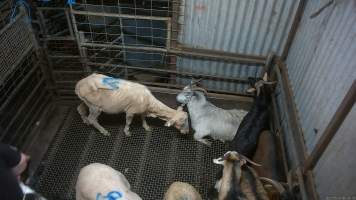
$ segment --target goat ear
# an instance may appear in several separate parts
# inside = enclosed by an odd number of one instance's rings
[[[249,88],[245,91],[248,93],[252,93],[256,91],[256,89],[252,87],[250,88]]]
[[[266,82],[268,81],[268,76],[267,72],[265,72],[263,77],[263,81],[267,81]]]
[[[173,120],[170,120],[166,122],[165,125],[166,127],[170,127],[174,124]]]
[[[213,159],[213,163],[221,165],[225,164],[224,163],[224,159],[222,158],[216,158],[218,159]]]
[[[183,109],[183,107],[182,106],[178,106],[177,111],[182,111]]]

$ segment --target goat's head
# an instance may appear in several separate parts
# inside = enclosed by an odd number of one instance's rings
[[[183,111],[183,107],[182,106],[178,106],[176,114],[175,114],[172,119],[168,120],[165,124],[165,126],[169,127],[173,125],[174,125],[174,127],[178,129],[182,134],[186,134],[189,133],[189,124],[188,115],[187,113]]]
[[[269,85],[274,85],[278,82],[274,81],[268,81],[268,77],[267,73],[265,73],[262,79],[257,80],[252,78],[251,80],[249,77],[249,80],[251,87],[247,89],[247,91],[245,92],[253,94],[254,94],[255,92],[258,97],[264,89],[264,86]]]
[[[179,93],[176,98],[177,102],[181,103],[182,104],[187,104],[190,100],[196,91],[201,92],[205,95],[207,95],[207,91],[203,88],[201,87],[199,83],[202,79],[198,79],[200,80],[192,80],[191,83],[183,88],[182,92]]]

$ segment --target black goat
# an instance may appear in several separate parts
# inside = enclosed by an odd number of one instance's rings
[[[256,82],[254,79],[249,78],[250,84],[254,86],[247,91],[250,92],[256,92],[255,100],[252,106],[247,114],[242,121],[233,140],[231,141],[230,146],[230,150],[239,152],[241,154],[251,159],[255,152],[258,141],[259,136],[262,131],[268,129],[268,122],[269,116],[268,111],[268,107],[271,101],[270,98],[270,90],[269,85],[274,84],[274,82],[267,82],[267,74],[261,79]]]
[[[267,87],[275,82],[267,82],[267,74],[265,74],[263,78],[258,80],[249,77],[249,82],[252,87],[247,90],[248,93],[256,92],[255,98],[254,102],[249,111],[244,118],[241,123],[234,137],[229,146],[229,150],[239,152],[239,154],[243,155],[251,159],[255,153],[259,137],[259,136],[263,130],[268,129],[268,121],[269,117],[268,110],[268,106],[270,102],[270,88]],[[209,189],[209,199],[215,199],[217,195],[216,185]],[[216,175],[217,183],[221,180],[222,174],[222,170]]]

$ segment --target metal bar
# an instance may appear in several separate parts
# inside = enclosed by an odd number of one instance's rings
[[[15,19],[11,21],[5,26],[0,30],[0,35],[1,35],[8,29],[16,22],[25,14],[23,12],[19,12],[19,13],[15,18]]]
[[[3,130],[4,134],[0,137],[0,141],[4,139],[3,138],[9,130],[10,128],[17,119],[19,114],[22,113],[23,110],[30,101],[34,96],[35,92],[36,93],[40,86],[44,81],[44,79],[42,78],[33,89],[30,94],[23,103],[20,107],[16,112],[16,113],[8,124],[4,131]]]
[[[167,88],[182,89],[186,86],[184,85],[173,84],[167,83],[161,83],[142,81],[132,81],[135,82],[140,83],[145,85],[149,87],[150,86],[166,87]],[[236,95],[248,97],[252,97],[252,95],[238,92],[234,92],[223,90],[221,90],[207,89],[208,92],[219,93],[234,95]],[[77,83],[77,81],[56,81],[56,84],[73,84],[73,85]],[[74,88],[70,88],[67,90],[72,90],[75,88],[73,87]],[[84,73],[76,72],[78,74],[82,74]],[[65,73],[70,73],[70,71],[69,71]],[[61,89],[62,88],[58,89],[61,90]]]
[[[208,92],[208,98],[217,99],[230,100],[242,102],[248,102],[252,103],[253,102],[253,98],[250,96],[243,95],[241,96],[237,94],[226,94],[220,93]],[[164,87],[150,86],[146,86],[154,93],[158,93],[173,94],[177,94],[181,92],[182,91],[181,89],[177,89]],[[69,88],[71,89],[60,89],[59,93],[67,95],[70,95],[68,96],[61,96],[61,99],[74,99],[79,100],[77,96],[76,96],[74,92],[74,87],[73,89]]]
[[[292,91],[288,77],[287,71],[285,64],[278,58],[276,58],[276,63],[274,70],[278,78],[281,82],[281,87],[284,92],[284,96],[286,103],[283,108],[287,111],[287,117],[289,121],[292,131],[292,139],[293,145],[287,148],[293,148],[294,152],[296,152],[296,158],[291,158],[296,160],[297,166],[292,166],[293,168],[298,167],[294,171],[297,176],[302,198],[303,200],[312,199],[310,198],[317,195],[312,193],[314,191],[315,193],[315,185],[305,184],[305,182],[309,183],[314,181],[307,180],[314,177],[304,177],[300,167],[299,166],[302,166],[305,160],[306,156],[306,149],[302,130],[298,120],[298,117],[295,103],[294,102],[292,94]]]
[[[207,49],[191,48],[186,47],[182,47],[179,49],[169,49],[168,52],[169,53],[182,56],[189,56],[198,58],[202,58],[210,60],[219,60],[232,62],[249,64],[264,65],[266,61],[266,57],[260,56],[250,55],[246,55],[234,53],[225,52]]]
[[[219,60],[232,62],[249,64],[264,65],[266,62],[266,57],[262,56],[248,55],[224,52],[214,50],[191,48],[171,49],[167,49],[152,47],[147,47],[129,46],[106,44],[90,43],[84,42],[80,44],[81,46],[90,47],[108,48],[119,49],[140,50],[144,51],[157,52],[168,53],[181,56],[188,56],[197,58],[201,58],[209,60]]]
[[[278,114],[277,107],[276,99],[274,95],[272,93],[271,97],[272,101],[272,119],[274,128],[274,132],[277,138],[277,143],[279,147],[279,149],[281,153],[283,168],[285,177],[287,177],[288,173],[288,167],[287,160],[286,149],[284,145],[284,141],[283,137],[285,136],[283,133],[279,123],[280,122],[280,118]]]
[[[296,174],[299,185],[299,186],[301,197],[302,200],[310,200],[310,198],[308,198],[307,188],[305,184],[303,175],[300,168],[297,168],[295,172]]]
[[[303,15],[304,11],[307,1],[305,0],[300,0],[296,13],[293,20],[290,31],[289,31],[285,46],[284,47],[281,55],[281,59],[284,60],[287,58],[288,54],[295,36],[300,23],[301,19]]]
[[[180,12],[179,6],[181,2],[180,2],[181,0],[177,1],[179,2],[172,2],[172,10],[171,25],[170,29],[171,35],[170,33],[172,40],[170,42],[170,47],[175,48],[177,47],[177,43],[179,30],[178,31],[179,25],[178,26],[179,13],[180,15],[179,10]]]
[[[68,27],[71,38],[75,39],[73,38],[75,37],[74,34],[71,22],[70,16],[68,10],[69,9],[65,9],[64,11],[65,13]]]
[[[312,175],[312,171],[309,171],[306,175],[305,177],[306,181],[306,183],[305,184],[308,190],[308,192],[312,198],[309,199],[315,199],[315,200],[319,199],[318,192],[316,190],[315,185],[316,185],[313,174]]]
[[[121,39],[122,35],[119,36],[114,39],[114,40],[107,44],[109,45],[113,45],[113,44]],[[93,58],[99,54],[99,52],[97,52],[95,53],[89,57],[90,59]],[[104,47],[99,50],[99,51],[103,51],[107,49],[109,47]]]
[[[121,17],[119,19],[120,24],[121,38],[121,40],[123,45],[126,46],[125,41],[123,27],[123,21]],[[123,52],[123,61],[126,62],[127,58],[126,60],[127,56],[126,58],[126,50],[124,50],[119,53]],[[127,80],[128,78],[128,71],[126,67],[124,70],[124,76]],[[122,10],[119,2],[118,0],[119,12],[119,14],[122,14]],[[110,62],[112,62],[111,60]]]
[[[87,66],[86,62],[87,60],[84,61],[83,59],[86,59],[86,55],[85,54],[82,46],[81,45],[81,40],[85,38],[83,38],[81,39],[76,23],[76,21],[75,17],[73,13],[73,9],[71,3],[70,5],[69,14],[70,14],[73,26],[73,28],[76,39],[77,44],[79,53],[81,57],[80,61],[81,61],[83,69],[85,72],[89,72],[90,70]]]
[[[148,71],[160,73],[176,74],[176,75],[192,77],[201,78],[205,78],[215,80],[221,80],[237,82],[241,83],[248,84],[248,79],[242,78],[236,78],[220,76],[208,75],[197,73],[183,72],[179,72],[174,70],[158,69],[152,68],[136,67],[124,65],[107,64],[103,63],[98,63],[88,62],[88,65],[93,65],[103,67],[123,68],[131,69],[135,70]],[[74,71],[56,70],[55,73],[67,73],[84,74],[83,72],[79,71]]]
[[[71,41],[76,39],[75,38],[70,36],[68,37],[69,36],[59,37],[54,37],[50,35],[48,35],[42,38],[39,39],[42,41],[50,41],[63,40],[67,40]]]
[[[57,36],[63,34],[70,31],[68,30],[70,29],[64,29],[61,31],[57,32],[53,34],[55,37],[59,37],[61,36]]]
[[[170,44],[171,36],[171,27],[172,25],[171,20],[168,20],[166,24],[167,28],[167,32],[166,30],[167,35],[166,42],[166,46],[167,50],[171,48],[171,42]]]
[[[42,47],[41,52],[46,61],[48,65],[49,70],[46,72],[50,75],[48,80],[53,90],[52,91],[53,96],[56,96],[56,92],[54,83],[54,79],[52,71],[53,71],[53,64],[51,59],[49,59],[48,54],[48,41],[44,39]],[[46,25],[44,16],[42,10],[38,10],[37,13],[37,14],[39,17],[39,21],[40,29],[43,35],[47,36],[48,35],[48,31]],[[42,68],[43,70],[43,67]]]
[[[178,50],[192,52],[198,53],[205,54],[230,57],[234,57],[248,59],[253,59],[262,64],[266,64],[267,56],[256,55],[246,54],[235,53],[218,50],[210,49],[198,48],[194,48],[186,46],[181,44],[180,46],[179,44]],[[273,53],[269,53],[272,54],[273,56]]]
[[[39,66],[38,62],[25,76],[17,85],[17,86],[12,92],[6,99],[6,100],[0,107],[0,113],[2,113],[4,108],[11,102],[11,100],[22,86],[24,85],[36,70],[37,70]]]
[[[277,66],[275,70],[277,74],[281,79],[281,85],[284,91],[285,91],[286,107],[287,112],[288,110],[288,115],[290,119],[294,141],[295,147],[296,153],[297,151],[298,160],[298,164],[302,165],[305,160],[307,153],[306,154],[306,149],[304,141],[303,132],[298,120],[297,108],[294,102],[292,89],[291,88],[290,83],[288,78],[287,69],[284,63],[279,59],[277,59]]]
[[[24,51],[20,57],[17,57],[15,63],[13,65],[9,66],[8,70],[0,77],[0,83],[2,83],[9,74],[11,74],[20,63],[24,61],[22,60],[32,51],[34,46],[30,45],[32,46],[30,46],[26,49]]]
[[[354,80],[353,83],[333,116],[330,121],[324,132],[320,138],[312,151],[312,152],[307,158],[303,169],[303,173],[306,174],[308,171],[313,169],[321,157],[331,141],[339,129],[345,119],[352,108],[356,101],[356,80]]]
[[[125,14],[112,13],[102,12],[84,11],[73,10],[71,11],[73,14],[84,15],[100,16],[113,17],[123,18],[130,19],[134,19],[151,20],[155,20],[166,21],[171,18],[167,17],[163,17],[149,16],[131,15]]]
[[[36,7],[37,10],[65,10],[68,8],[60,7]]]
[[[48,55],[48,57],[53,58],[63,58],[65,59],[70,58],[68,59],[73,58],[80,58],[80,56],[68,55]]]
[[[162,87],[164,88],[179,89],[180,91],[186,86],[184,85],[173,84],[165,83],[149,82],[143,81],[133,81],[142,84],[148,87],[152,86],[155,87]],[[247,94],[243,93],[227,91],[225,90],[221,90],[207,89],[208,92],[223,94],[231,95],[235,95],[248,97],[252,97],[252,95]],[[73,85],[78,81],[58,81],[55,83],[60,84],[73,84]],[[60,90],[69,90],[73,92],[74,86],[72,87],[64,87],[58,89]]]
[[[14,142],[14,141],[19,133],[21,134],[18,140],[16,140],[21,142],[25,136],[25,134],[28,134],[29,130],[34,123],[34,121],[38,119],[38,115],[43,109],[50,100],[50,96],[45,97],[46,93],[46,92],[44,89],[39,96],[35,98],[37,98],[37,100],[30,109],[31,110],[27,112],[27,114],[21,123],[18,127],[13,136],[10,140],[10,143]],[[23,131],[19,132],[23,127],[25,127]],[[39,105],[37,105],[41,102],[43,102]],[[28,119],[30,119],[29,122],[28,121],[27,123]]]
[[[136,46],[122,45],[106,44],[92,43],[84,42],[79,44],[82,46],[89,47],[98,47],[108,49],[106,48],[121,49],[138,50],[148,51],[159,52],[167,52],[167,50],[163,48],[149,47],[140,47]]]

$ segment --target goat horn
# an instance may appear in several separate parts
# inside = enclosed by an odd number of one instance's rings
[[[197,80],[192,80],[191,83],[191,85],[198,83],[204,79],[202,78],[201,78]]]
[[[254,162],[248,158],[241,154],[240,153],[241,158],[246,161],[252,164],[253,165],[261,167],[262,165],[255,162]]]
[[[277,83],[277,81],[262,81],[263,84],[272,85]]]
[[[264,177],[260,177],[260,181],[261,180],[272,185],[280,194],[284,194],[286,190],[285,189],[282,185],[282,184],[274,180]]]
[[[200,87],[195,87],[191,88],[191,90],[196,91],[200,91],[206,94],[207,96],[208,92],[206,90]]]

